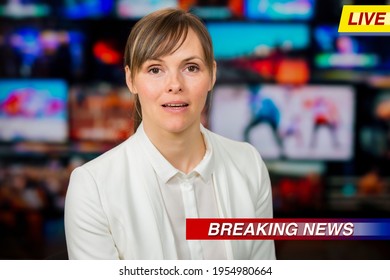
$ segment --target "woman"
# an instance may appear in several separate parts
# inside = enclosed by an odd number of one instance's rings
[[[201,125],[201,114],[208,95],[215,83],[216,69],[210,37],[205,27],[198,18],[181,10],[165,9],[146,16],[133,27],[126,46],[125,57],[126,82],[131,93],[135,95],[139,124],[134,135],[112,150],[74,170],[71,176],[66,200],[65,213],[66,234],[69,257],[73,259],[275,259],[273,241],[186,241],[185,236],[185,219],[191,217],[272,217],[271,187],[266,167],[255,149],[247,143],[235,142],[214,134]]]

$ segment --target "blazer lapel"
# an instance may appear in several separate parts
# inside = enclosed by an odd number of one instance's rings
[[[141,142],[139,137],[137,137],[137,143],[140,149],[136,149],[137,157],[143,161],[137,165],[143,169],[137,174],[145,174],[142,178],[138,178],[143,181],[142,185],[145,187],[154,215],[155,221],[160,232],[154,233],[158,235],[159,239],[155,241],[160,248],[163,254],[162,259],[168,260],[171,259],[178,259],[174,237],[170,222],[166,211],[161,193],[159,189],[159,184],[152,166],[149,162],[145,157],[144,145]]]
[[[229,190],[230,188],[230,182],[229,178],[224,161],[222,159],[222,152],[216,144],[211,134],[207,134],[213,149],[216,164],[215,165],[215,170],[213,174],[213,182],[215,190],[218,207],[222,218],[232,218],[232,211],[231,207]],[[229,240],[225,240],[225,246],[228,260],[235,259],[236,243]]]

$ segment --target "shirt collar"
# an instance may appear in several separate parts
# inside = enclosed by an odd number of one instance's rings
[[[202,160],[201,161],[194,169],[202,178],[204,182],[208,182],[211,178],[212,174],[214,170],[214,160],[213,151],[208,131],[201,124],[201,131],[206,147],[206,152]]]
[[[137,130],[137,134],[139,135],[141,142],[144,146],[148,157],[153,168],[156,173],[165,184],[173,177],[179,173],[180,174],[186,176],[183,172],[175,168],[158,150],[150,140],[146,134],[143,127],[143,123],[141,123]],[[214,168],[214,164],[213,153],[211,143],[206,129],[201,125],[201,132],[203,136],[205,142],[206,148],[206,152],[203,158],[199,163],[188,175],[190,175],[195,172],[199,174],[204,181],[204,182],[208,182],[211,178],[212,173]]]

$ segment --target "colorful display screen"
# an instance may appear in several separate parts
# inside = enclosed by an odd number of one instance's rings
[[[388,64],[388,54],[382,49],[386,39],[360,36],[350,36],[340,35],[338,32],[338,27],[334,25],[323,25],[316,28],[315,27],[314,34],[316,53],[314,63],[316,67],[323,69],[335,68],[342,69],[374,69]]]
[[[124,140],[130,136],[133,132],[133,120],[132,116],[133,106],[133,100],[127,88],[123,87],[115,87],[109,84],[98,84],[94,85],[73,86],[70,90],[70,136],[72,140],[89,140],[107,142],[119,142]]]
[[[250,142],[257,148],[262,156],[267,159],[275,159],[284,158],[304,160],[308,159],[325,160],[349,160],[353,156],[354,116],[354,91],[352,86],[309,85],[296,87],[273,85],[220,85],[215,88],[209,121],[211,130],[222,135],[235,140]]]
[[[117,37],[113,38],[109,36],[100,36],[93,41],[92,46],[92,60],[90,63],[90,69],[87,73],[91,76],[96,80],[109,82],[114,83],[123,83],[124,79],[123,59],[124,53],[123,49],[124,45],[119,42],[120,41]]]
[[[112,13],[114,4],[114,0],[88,0],[80,1],[68,0],[64,0],[63,6],[60,9],[63,16],[70,19],[98,18],[110,15]]]
[[[174,7],[178,7],[178,0],[118,0],[116,3],[116,13],[119,18],[124,18],[137,19],[142,17],[154,11],[164,8]]]
[[[359,143],[362,151],[369,156],[379,159],[383,159],[390,160],[390,135],[389,133],[390,125],[389,121],[390,117],[390,90],[378,90],[372,95],[367,95],[365,99],[364,98],[359,112],[365,117],[361,122],[361,126],[359,129]]]
[[[209,22],[207,26],[213,41],[215,56],[218,62],[218,80],[224,82],[239,82],[237,83],[256,82],[301,83],[309,80],[309,68],[307,59],[305,52],[309,45],[310,37],[308,26],[304,24],[279,24],[248,22]]]
[[[65,82],[61,80],[0,80],[0,140],[5,142],[24,141],[63,142],[67,140],[68,137],[67,86]]]
[[[312,18],[314,14],[314,8],[315,0],[245,0],[245,14],[247,18],[251,19],[274,20],[308,20]]]
[[[265,56],[274,49],[289,50],[298,50],[306,48],[309,44],[309,30],[306,24],[271,24],[263,23],[241,22],[215,22],[213,23],[208,23],[207,27],[211,35],[214,47],[214,52],[217,59],[232,59],[242,57],[261,57]]]
[[[48,16],[52,12],[50,6],[48,5],[48,1],[36,0],[0,0],[0,17],[19,18],[26,18],[43,17]]]
[[[239,18],[243,18],[244,6],[244,0],[216,0],[212,1],[192,0],[179,0],[179,5],[182,9],[190,11],[198,16],[203,19],[224,19]]]
[[[17,29],[8,31],[3,34],[3,39],[0,43],[2,63],[0,63],[0,71],[5,77],[42,78],[63,78],[68,80],[79,77],[83,74],[85,65],[84,56],[84,46],[85,38],[82,32],[71,30],[60,30],[42,29],[30,27],[23,27]]]

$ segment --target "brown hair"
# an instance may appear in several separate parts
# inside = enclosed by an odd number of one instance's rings
[[[134,79],[135,75],[141,68],[144,62],[150,59],[155,59],[175,52],[183,44],[186,39],[189,28],[195,32],[199,39],[203,49],[206,65],[209,70],[211,78],[213,76],[214,58],[212,43],[210,36],[205,26],[201,20],[194,15],[179,9],[167,8],[152,13],[146,16],[137,22],[132,29],[127,41],[125,49],[124,66],[130,67],[131,79]],[[142,120],[141,107],[139,100],[138,95],[135,95],[135,109],[133,114],[134,118],[134,130],[137,129]]]

